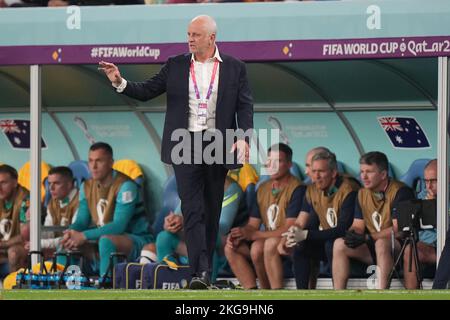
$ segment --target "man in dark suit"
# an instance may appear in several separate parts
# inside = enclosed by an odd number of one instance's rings
[[[113,63],[100,62],[100,67],[106,74],[118,92],[122,92],[128,96],[144,101],[154,98],[165,92],[167,93],[167,108],[162,143],[161,157],[163,162],[173,165],[183,214],[189,261],[192,270],[193,278],[190,284],[190,289],[205,289],[209,286],[212,267],[212,258],[217,236],[219,218],[224,191],[223,186],[228,169],[238,168],[249,156],[248,139],[226,137],[227,131],[239,129],[246,131],[253,128],[253,104],[244,62],[220,53],[215,43],[217,29],[215,21],[210,16],[202,15],[194,18],[189,24],[187,34],[190,53],[169,58],[158,74],[143,82],[129,82],[122,78],[117,67]],[[205,141],[208,134],[213,137],[212,142]],[[192,141],[201,138],[200,146]],[[212,150],[211,145],[214,149],[208,158],[206,152]]]

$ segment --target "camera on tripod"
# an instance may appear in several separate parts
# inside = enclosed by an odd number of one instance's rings
[[[416,232],[419,230],[424,230],[436,228],[437,214],[436,199],[426,200],[422,200],[414,199],[401,202],[394,208],[395,216],[397,217],[398,225],[398,230],[406,232]]]
[[[393,217],[397,219],[398,225],[398,231],[403,232],[404,236],[402,240],[403,244],[399,254],[393,266],[388,279],[390,282],[394,273],[400,278],[396,269],[400,263],[406,248],[410,246],[411,248],[408,259],[408,271],[411,272],[413,263],[415,266],[417,283],[419,283],[419,288],[422,288],[422,274],[421,267],[419,262],[417,244],[419,230],[423,230],[432,229],[436,227],[437,213],[436,200],[418,200],[414,199],[401,202],[395,207],[393,209]]]

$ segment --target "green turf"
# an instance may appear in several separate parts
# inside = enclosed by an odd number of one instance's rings
[[[427,300],[431,299],[436,300],[450,300],[450,290],[426,290],[418,291],[396,290],[347,290],[343,291],[323,290],[278,290],[274,291],[266,290],[255,290],[251,291],[237,290],[215,290],[201,291],[179,290],[92,290],[85,291],[78,290],[2,290],[0,293],[0,299],[31,300],[35,299],[52,300],[166,300],[170,300],[174,299],[179,300]]]

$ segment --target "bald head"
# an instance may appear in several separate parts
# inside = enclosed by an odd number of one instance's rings
[[[437,172],[437,159],[432,159],[434,160],[430,160],[426,165],[424,169],[424,171],[431,170],[433,170]]]
[[[214,56],[215,50],[216,44],[215,46],[216,35],[217,29],[215,21],[210,16],[204,15],[200,15],[192,19],[188,27],[188,40],[189,50],[194,56],[195,60],[202,62],[204,62]]]
[[[427,194],[426,198],[429,199],[435,199],[437,194],[437,159],[434,159],[427,163],[427,164],[424,169],[424,176],[425,186],[427,190]]]
[[[207,15],[200,15],[195,17],[191,20],[190,24],[195,24],[199,26],[205,30],[209,35],[218,33],[217,32],[217,26],[215,20],[211,17]]]

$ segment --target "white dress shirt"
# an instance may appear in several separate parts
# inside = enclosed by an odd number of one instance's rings
[[[195,60],[193,53],[191,57],[191,63],[194,63],[195,76],[201,99],[205,99],[209,88],[214,67],[215,61],[219,61],[211,95],[208,101],[208,108],[206,125],[199,125],[197,117],[198,103],[191,75],[189,72],[189,114],[188,131],[195,132],[215,128],[216,109],[218,88],[220,69],[220,62],[222,62],[217,46],[216,47],[214,56],[203,63]]]
[[[208,108],[206,125],[199,125],[198,122],[197,111],[199,102],[197,99],[191,74],[189,72],[189,114],[188,131],[195,132],[215,128],[215,122],[217,98],[220,68],[220,63],[223,62],[220,56],[217,46],[216,45],[215,52],[213,57],[204,62],[199,62],[194,59],[194,53],[191,57],[191,63],[194,62],[194,71],[197,84],[201,99],[205,99],[209,88],[214,67],[215,60],[219,61],[211,95],[208,101]],[[122,93],[128,83],[123,77],[122,82],[119,86],[113,85],[118,93]]]

